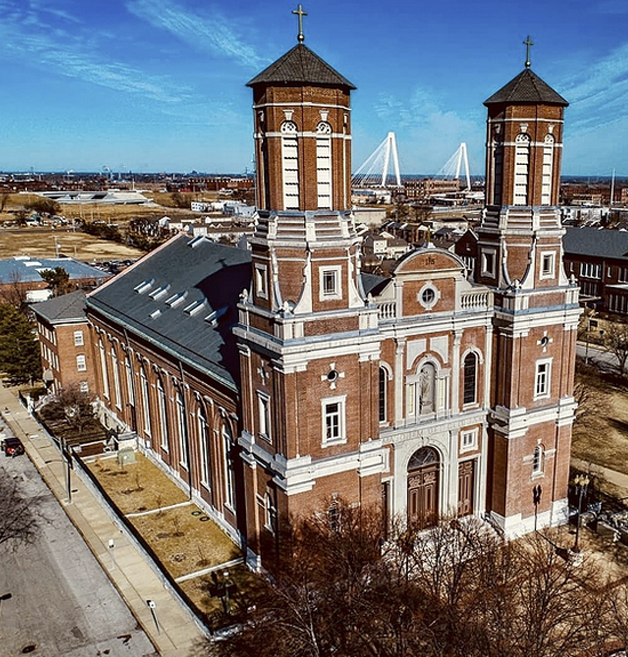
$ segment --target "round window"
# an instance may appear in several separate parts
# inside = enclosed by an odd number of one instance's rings
[[[422,292],[421,299],[423,304],[427,306],[433,304],[436,296],[435,291],[431,288],[427,288]]]
[[[328,372],[327,376],[327,380],[331,383],[336,382],[339,376],[339,372],[334,369]]]

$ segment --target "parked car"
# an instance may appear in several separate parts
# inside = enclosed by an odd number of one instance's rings
[[[4,452],[6,457],[14,457],[19,455],[24,454],[24,449],[23,445],[19,439],[14,437],[4,439]]]

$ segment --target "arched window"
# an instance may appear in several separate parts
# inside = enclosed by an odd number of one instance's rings
[[[119,364],[115,347],[112,343],[111,350],[112,367],[114,382],[115,400],[115,404],[117,408],[121,409],[122,405],[121,392],[120,379]]]
[[[547,134],[544,140],[543,157],[542,182],[542,186],[541,205],[552,205],[552,182],[553,172],[554,138],[551,134]]]
[[[387,389],[388,373],[384,367],[379,367],[379,422],[385,422],[387,418]]]
[[[529,157],[530,145],[530,136],[521,132],[515,139],[515,161],[514,184],[513,205],[518,206],[524,206],[528,204]]]
[[[188,445],[187,426],[185,412],[185,404],[181,392],[177,388],[175,400],[176,404],[178,437],[179,443],[180,463],[186,467],[189,467],[189,461],[187,443]]]
[[[235,492],[235,473],[232,449],[232,439],[230,430],[224,422],[222,428],[222,438],[225,457],[224,461],[225,469],[225,504],[235,511],[236,490]]]
[[[493,177],[494,181],[493,190],[493,205],[501,205],[502,201],[503,169],[503,143],[499,140],[495,140],[493,146]]]
[[[341,528],[341,511],[340,506],[337,500],[334,500],[329,506],[327,515],[329,528],[333,531],[339,531]]]
[[[267,530],[274,534],[276,530],[277,511],[273,502],[271,491],[267,490],[264,500],[265,514],[265,520],[264,525]]]
[[[299,177],[299,161],[298,150],[297,127],[295,123],[291,121],[286,121],[281,125],[282,141],[282,164],[283,188],[284,210],[298,210],[300,206]]]
[[[318,209],[331,209],[332,205],[332,161],[331,157],[332,145],[332,138],[331,140],[332,129],[330,124],[326,122],[320,122],[316,128],[316,147],[317,177]]]
[[[542,445],[537,445],[534,450],[532,466],[532,474],[537,475],[542,474],[544,470],[544,450]]]
[[[474,352],[469,352],[464,359],[463,368],[463,404],[469,404],[477,402],[477,356]]]
[[[130,359],[128,355],[125,358],[125,366],[126,376],[127,394],[130,406],[135,406],[135,395],[133,383],[133,373]]]
[[[101,367],[103,388],[103,395],[109,400],[109,385],[107,367],[105,349],[102,340],[99,340],[99,350]]]
[[[149,391],[148,382],[144,366],[140,365],[140,379],[142,398],[142,405],[143,425],[144,431],[149,437],[151,434],[151,417],[150,412]]]
[[[161,377],[157,376],[157,389],[160,432],[160,443],[162,448],[167,451],[168,449],[168,431],[166,398],[165,391]]]
[[[200,403],[197,409],[197,423],[200,452],[200,477],[201,483],[211,490],[212,485],[211,472],[211,457],[210,434],[206,415]]]

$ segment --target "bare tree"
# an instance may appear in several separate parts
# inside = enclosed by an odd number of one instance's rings
[[[80,438],[85,432],[98,425],[93,405],[96,399],[93,393],[81,391],[77,383],[73,383],[61,389],[39,412],[43,420],[60,428],[63,433],[63,428],[74,438]]]
[[[603,345],[606,351],[613,354],[617,360],[617,368],[618,372],[622,377],[625,373],[625,367],[628,360],[628,324],[613,322],[608,322],[603,341]]]
[[[40,519],[34,511],[35,502],[24,498],[20,491],[18,483],[12,476],[10,472],[0,467],[0,525],[0,546],[10,543],[12,547],[16,547],[20,544],[32,542],[36,537],[38,532]]]
[[[404,526],[383,541],[379,514],[341,504],[331,523],[325,513],[294,522],[287,536],[282,538],[285,550],[272,582],[263,578],[243,606],[254,605],[253,611],[236,617],[240,628],[225,639],[204,645],[198,654],[237,657],[415,657],[541,657],[598,655],[608,639],[600,628],[609,628],[610,605],[596,587],[602,579],[599,572],[587,561],[579,565],[563,558],[550,538],[537,534],[508,543],[477,518],[443,519],[425,532]],[[627,627],[628,594],[617,599],[618,638]]]

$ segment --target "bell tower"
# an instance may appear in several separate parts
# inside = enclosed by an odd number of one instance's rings
[[[363,292],[360,276],[359,242],[350,208],[351,142],[350,93],[355,87],[303,43],[302,10],[299,5],[299,43],[249,82],[253,95],[258,223],[251,242],[253,275],[252,287],[243,294],[235,333],[238,339],[242,378],[243,431],[239,441],[245,466],[247,517],[251,553],[271,560],[280,536],[278,526],[288,515],[322,510],[320,505],[341,497],[350,503],[376,504],[380,494],[380,473],[386,468],[386,453],[378,436],[377,394],[380,343],[377,310]]]
[[[580,314],[576,283],[567,279],[563,267],[562,228],[558,206],[562,152],[563,116],[568,103],[530,69],[530,40],[528,36],[525,69],[484,103],[488,110],[486,152],[486,208],[478,233],[478,261],[475,274],[477,281],[493,288],[495,301],[492,411],[489,426],[490,455],[487,509],[508,534],[523,533],[537,527],[565,522],[571,436],[574,409],[573,386],[577,325]]]

